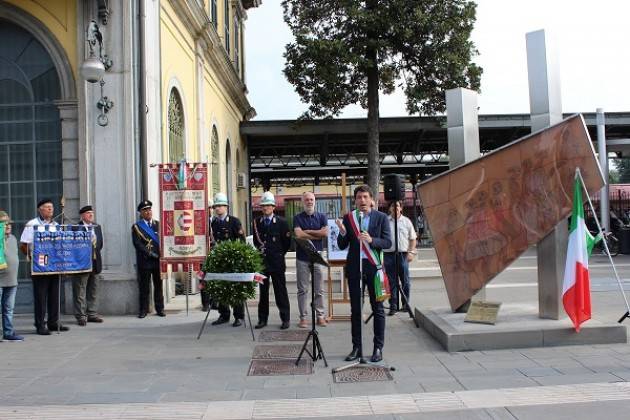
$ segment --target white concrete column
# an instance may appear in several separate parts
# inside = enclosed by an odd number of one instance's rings
[[[562,121],[562,111],[559,69],[557,59],[557,53],[544,30],[526,33],[527,58],[531,121],[532,133]],[[564,220],[548,235],[539,242],[537,246],[539,304],[539,318],[560,319],[562,309],[561,296],[568,235],[567,221]]]
[[[596,113],[597,135],[599,161],[605,182],[600,192],[600,221],[602,226],[606,231],[610,231],[609,192],[609,175],[607,151],[605,132],[605,116],[603,108],[597,108]],[[618,215],[619,218],[622,215]]]
[[[480,155],[478,112],[478,96],[476,91],[463,88],[454,88],[446,91],[448,145],[449,167],[451,169],[479,158]],[[485,300],[485,287],[477,292],[473,298],[475,300]],[[467,310],[469,304],[463,304],[461,311]]]

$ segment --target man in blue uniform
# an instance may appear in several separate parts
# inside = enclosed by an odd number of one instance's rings
[[[227,196],[220,192],[215,195],[213,208],[214,212],[214,216],[211,224],[213,236],[216,243],[228,240],[236,240],[245,241],[245,237],[241,222],[238,218],[228,214],[228,201]],[[229,322],[230,318],[230,309],[228,305],[219,305],[220,317],[211,324],[218,325]],[[235,327],[241,326],[244,318],[244,304],[234,306],[233,311],[235,320],[232,326]]]
[[[149,310],[149,302],[150,284],[153,283],[154,291],[154,304],[157,315],[162,317],[166,316],[164,310],[164,302],[162,281],[160,275],[160,262],[159,221],[152,219],[152,202],[147,199],[139,203],[137,209],[141,217],[132,227],[132,239],[136,252],[138,274],[139,296],[139,318],[145,318]]]
[[[263,216],[258,218],[254,222],[254,244],[261,252],[264,258],[265,269],[263,273],[266,277],[260,287],[260,297],[258,311],[258,324],[254,327],[259,329],[267,326],[269,311],[269,277],[273,284],[275,299],[281,318],[281,329],[289,329],[290,321],[290,306],[286,284],[285,270],[286,271],[285,255],[289,250],[291,242],[291,234],[287,223],[285,219],[274,214],[275,199],[272,193],[267,191],[263,194],[260,205],[263,211]]]

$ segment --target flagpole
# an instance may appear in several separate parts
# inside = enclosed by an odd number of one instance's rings
[[[622,284],[615,265],[613,261],[609,250],[608,245],[603,233],[603,230],[596,214],[590,198],[589,193],[586,188],[585,183],[582,177],[581,172],[579,166],[576,169],[576,175],[579,179],[588,201],[590,209],[593,214],[599,233],[597,234],[602,234],[602,241],[611,266],[612,268],[621,293],[623,297],[627,310],[625,314],[618,320],[618,323],[622,323],[626,318],[630,317],[630,305],[627,298]]]

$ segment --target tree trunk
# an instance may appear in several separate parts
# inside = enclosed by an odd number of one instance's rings
[[[375,46],[369,46],[366,51],[366,56],[370,63],[367,70],[367,92],[368,114],[367,120],[368,152],[368,184],[373,191],[375,202],[378,203],[380,180],[380,165],[379,142],[379,85],[378,62],[378,52]],[[374,8],[373,1],[368,1],[368,8]],[[375,37],[379,34],[369,34]]]

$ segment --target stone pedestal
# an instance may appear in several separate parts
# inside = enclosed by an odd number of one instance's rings
[[[545,347],[567,345],[627,343],[627,331],[625,326],[618,324],[604,324],[592,319],[576,334],[569,319],[557,320],[539,319],[536,305],[512,304],[504,304],[501,308],[495,325],[488,325],[464,322],[465,313],[454,313],[447,307],[428,310],[415,308],[414,314],[418,323],[449,352],[490,350],[535,347]]]

